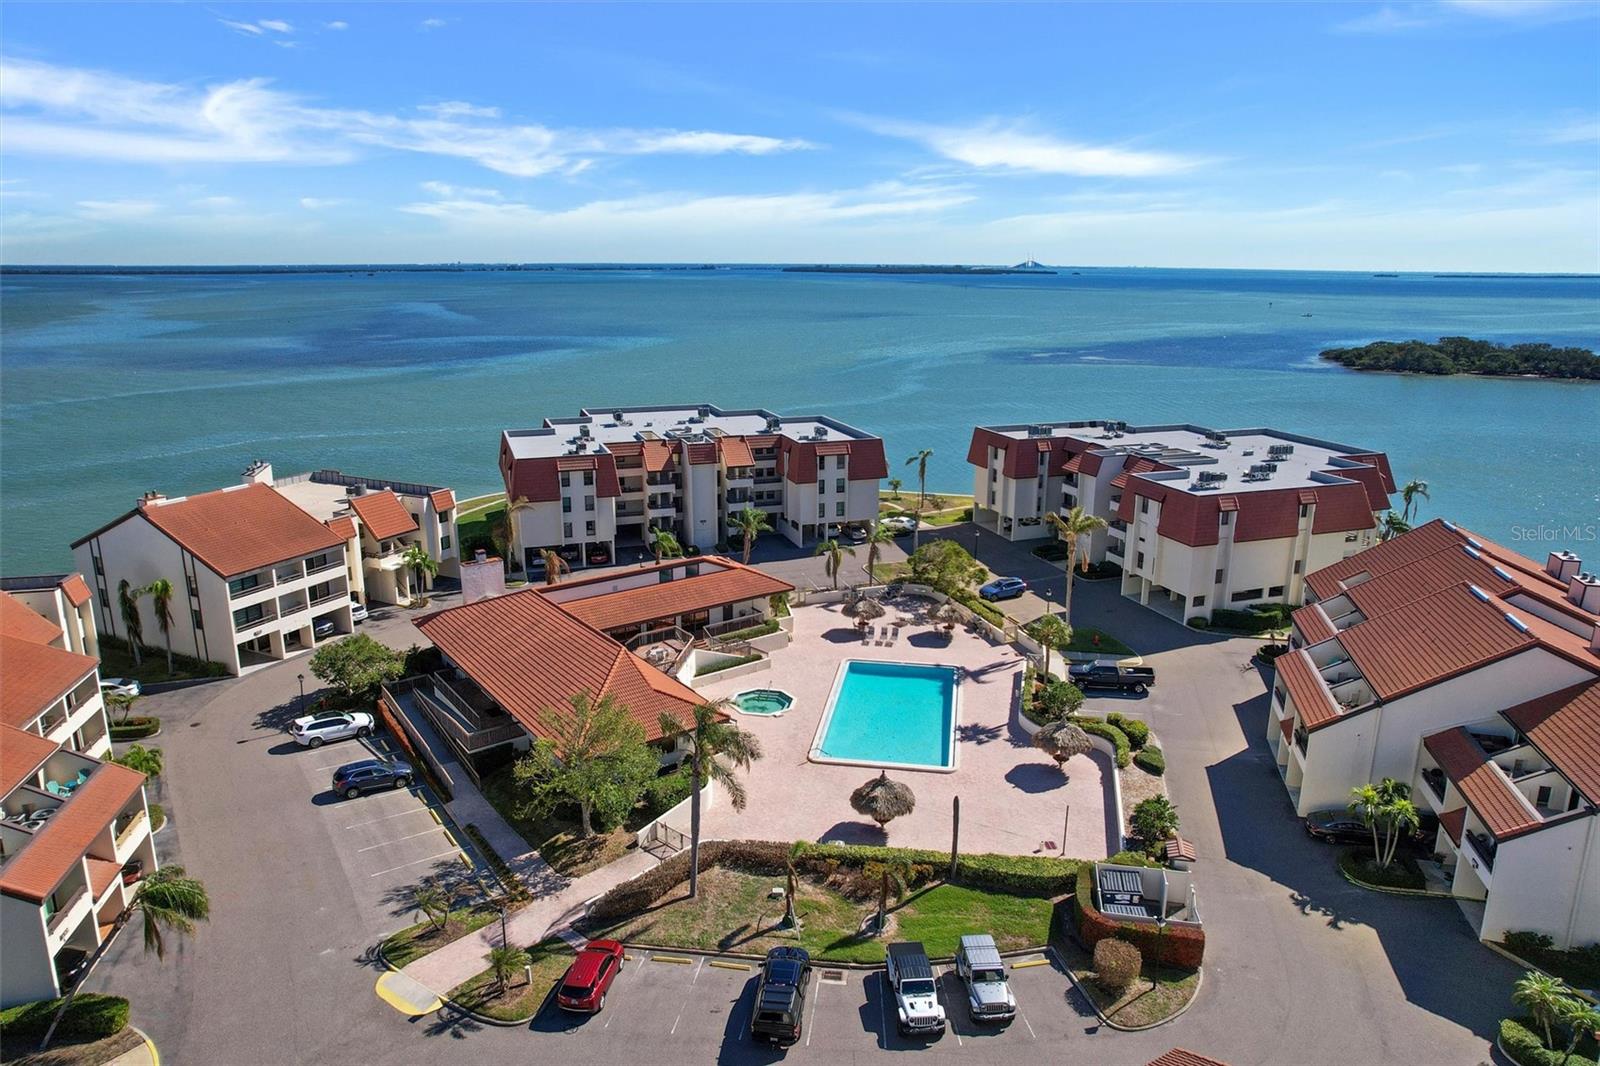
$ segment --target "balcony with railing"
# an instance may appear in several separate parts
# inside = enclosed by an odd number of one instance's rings
[[[90,888],[80,869],[73,875],[69,875],[68,882],[57,888],[46,904],[55,906],[47,921],[47,933],[52,949],[58,948],[73,932],[92,906]]]
[[[275,620],[277,616],[275,604],[263,603],[237,609],[231,612],[235,630],[245,630]]]
[[[273,571],[275,580],[280,583],[293,581],[297,580],[303,576],[302,564],[298,560],[293,562],[276,566]]]
[[[278,618],[288,618],[308,609],[308,601],[303,593],[296,593],[291,595],[282,597],[277,602]]]
[[[1463,833],[1463,843],[1469,846],[1481,863],[1480,878],[1484,870],[1492,874],[1497,848],[1497,844],[1494,839],[1485,833],[1469,829]]]
[[[306,558],[305,563],[305,574],[309,575],[319,573],[342,566],[344,561],[342,552],[336,553],[324,553],[317,556]]]
[[[228,583],[230,599],[235,600],[244,599],[256,594],[270,591],[275,585],[274,572],[270,569],[264,569],[248,574],[242,575],[229,579]]]

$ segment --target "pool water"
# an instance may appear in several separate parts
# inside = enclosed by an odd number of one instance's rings
[[[792,707],[793,699],[788,693],[779,690],[759,689],[743,692],[734,697],[732,701],[743,713],[759,715],[775,715],[780,714]]]
[[[812,750],[812,759],[939,770],[953,769],[957,689],[955,672],[949,667],[849,660],[844,665]]]

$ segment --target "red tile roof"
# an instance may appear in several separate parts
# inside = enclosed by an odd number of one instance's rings
[[[650,441],[643,444],[641,451],[645,470],[649,473],[658,473],[663,472],[672,466],[676,457],[676,450],[671,446],[663,442]]]
[[[377,540],[384,540],[419,530],[417,522],[392,490],[383,490],[352,497],[350,501],[352,509],[370,534]]]
[[[435,510],[441,513],[453,509],[456,503],[453,491],[447,488],[433,491],[430,495],[430,499]]]
[[[349,516],[339,516],[327,520],[325,524],[332,531],[343,540],[347,541],[355,537],[357,533],[357,529],[354,519]]]
[[[577,456],[518,459],[513,456],[508,440],[503,437],[499,465],[509,499],[514,505],[520,500],[531,502],[551,502],[559,499],[561,488],[559,476],[562,470],[595,470],[595,494],[602,499],[619,496],[616,461],[613,455],[606,453]],[[651,451],[648,443],[644,451],[646,467],[650,471]]]
[[[1491,760],[1464,728],[1459,727],[1426,736],[1423,744],[1497,841],[1541,827],[1543,821],[1531,811],[1521,795],[1498,766]]]
[[[91,599],[90,589],[81,574],[71,573],[61,582],[61,588],[68,601],[75,607],[81,607]]]
[[[687,722],[701,698],[691,689],[644,662],[621,645],[571,615],[531,588],[520,592],[440,611],[417,620],[417,627],[494,700],[537,738],[550,735],[539,715],[563,711],[574,693],[586,691],[595,699],[611,694],[641,724],[650,740],[662,736],[658,720],[663,712]]]
[[[61,638],[62,634],[59,627],[6,592],[0,592],[0,635],[36,644],[50,644]]]
[[[1453,843],[1459,846],[1461,842],[1465,824],[1466,808],[1462,807],[1451,811],[1442,812],[1439,817],[1440,823]]]
[[[1292,614],[1292,621],[1307,645],[1312,645],[1331,638],[1336,635],[1337,631],[1319,604],[1313,603],[1296,609]]]
[[[1175,1048],[1150,1062],[1146,1066],[1228,1066],[1222,1062],[1182,1048]]]
[[[1111,484],[1112,488],[1122,488],[1126,487],[1132,475],[1161,471],[1170,471],[1176,468],[1149,458],[1140,456],[1134,456],[1126,461],[1120,473],[1112,479]]]
[[[20,728],[28,725],[96,670],[98,660],[52,646],[0,634],[0,722]]]
[[[102,763],[91,771],[88,782],[73,792],[41,830],[0,870],[0,892],[36,903],[43,901],[84,855],[91,843],[122,811],[139,792],[145,779],[143,775],[115,763]]]
[[[745,467],[754,465],[754,458],[747,442],[741,437],[728,436],[719,439],[719,446],[722,456],[723,464],[727,467]]]
[[[1561,690],[1515,706],[1501,713],[1592,803],[1600,803],[1600,679]]]
[[[339,545],[338,537],[323,524],[268,485],[255,483],[164,502],[142,502],[139,508],[117,520],[113,525],[139,514],[223,578],[231,577]]]
[[[1275,661],[1278,677],[1283,680],[1301,724],[1311,731],[1338,718],[1341,710],[1305,650],[1301,649],[1280,655]]]
[[[1293,736],[1294,720],[1292,716],[1287,715],[1279,720],[1279,726],[1285,741],[1291,741]]]
[[[33,775],[38,769],[58,748],[57,744],[35,733],[0,723],[0,798],[9,793]]]
[[[1349,627],[1338,638],[1379,699],[1392,699],[1531,647],[1538,641],[1506,620],[1502,604],[1481,602],[1465,583],[1447,588],[1383,615]]]
[[[1318,598],[1327,599],[1339,595],[1352,579],[1364,575],[1368,578],[1376,577],[1405,567],[1425,557],[1450,548],[1458,548],[1464,539],[1441,520],[1435,519],[1391,540],[1385,541],[1308,575],[1307,583]]]
[[[718,462],[719,451],[715,442],[701,442],[699,443],[689,443],[686,448],[687,460],[690,465],[709,465]]]
[[[120,877],[121,865],[114,861],[88,856],[86,858],[89,874],[89,881],[93,898],[99,900],[109,886]]]
[[[1346,594],[1366,618],[1374,618],[1454,585],[1470,582],[1494,596],[1514,586],[1514,582],[1497,574],[1491,564],[1481,557],[1475,559],[1458,545],[1415,561],[1399,570],[1387,573],[1351,587]]]
[[[560,607],[595,628],[604,631],[631,626],[794,590],[794,586],[754,568],[719,559],[708,559],[700,574],[575,600],[564,600]],[[712,568],[721,563],[722,569]]]
[[[1233,538],[1235,543],[1290,538],[1299,532],[1300,490],[1287,488],[1215,496],[1187,491],[1183,484],[1168,484],[1135,474],[1127,478],[1118,516],[1127,521],[1134,519],[1136,497],[1143,496],[1162,503],[1157,533],[1190,546],[1207,546],[1219,543],[1219,516],[1224,500],[1232,500],[1237,509]],[[1314,490],[1316,502],[1312,520],[1312,533],[1355,532],[1374,528],[1376,522],[1364,488],[1356,482],[1320,486]]]
[[[783,462],[784,477],[791,483],[800,484],[816,480],[818,475],[817,458],[819,454],[848,454],[846,477],[852,481],[877,481],[887,476],[887,464],[881,440],[876,438],[831,442],[798,442],[784,436],[778,442]]]

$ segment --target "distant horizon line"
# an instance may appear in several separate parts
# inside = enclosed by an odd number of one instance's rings
[[[998,263],[875,262],[842,260],[820,261],[727,261],[705,260],[663,261],[639,260],[545,261],[460,260],[415,262],[145,263],[0,263],[0,274],[137,273],[204,273],[392,271],[425,272],[433,271],[614,270],[638,270],[662,268],[685,270],[746,269],[756,270],[795,267],[862,268],[865,272],[899,269],[1013,269],[1015,265]],[[1407,277],[1505,279],[1600,279],[1600,272],[1456,270],[1391,270],[1357,268],[1152,266],[1132,264],[1059,264],[1038,262],[1037,270],[1150,271],[1190,271],[1252,273],[1347,274],[1374,277]]]

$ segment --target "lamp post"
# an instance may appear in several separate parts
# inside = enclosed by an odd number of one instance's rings
[[[299,712],[303,715],[305,711],[305,696],[304,687],[305,675],[301,673],[296,676],[299,684]]]
[[[1155,971],[1161,966],[1163,936],[1168,920],[1164,914],[1156,922],[1158,931],[1152,977],[1152,990],[1158,985],[1159,979]]]
[[[500,897],[495,900],[495,905],[498,912],[501,926],[502,938],[502,946],[509,946],[507,926],[507,917],[508,909],[504,897]]]

